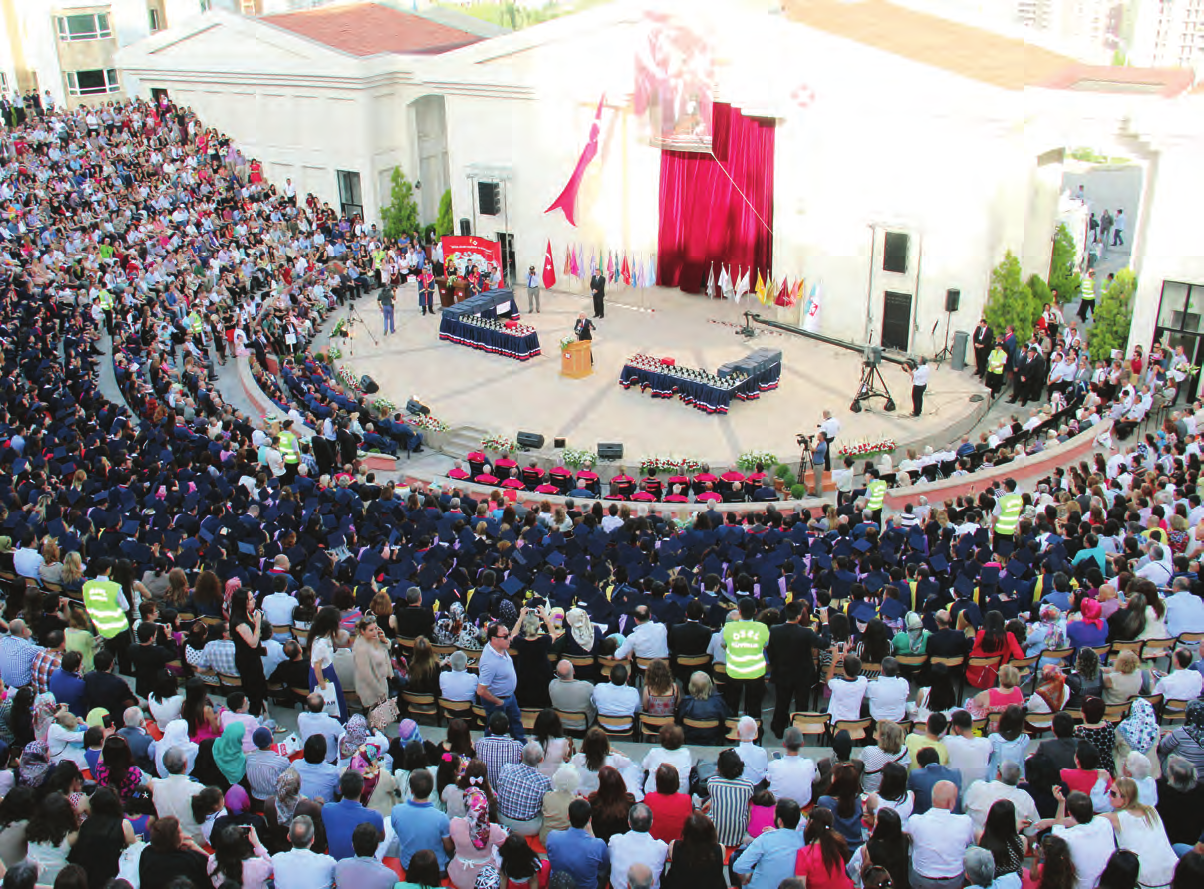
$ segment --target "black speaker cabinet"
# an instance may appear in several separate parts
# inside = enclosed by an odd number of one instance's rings
[[[599,443],[597,446],[597,454],[599,459],[605,461],[616,461],[623,458],[624,449],[622,443]]]
[[[379,389],[378,385],[369,375],[364,375],[361,377],[360,386],[361,390],[366,394],[375,394]]]
[[[478,181],[478,211],[483,215],[498,216],[501,212],[500,185],[495,182]]]
[[[946,296],[945,310],[950,313],[958,311],[960,302],[960,289],[948,289]]]
[[[517,442],[520,447],[524,449],[542,449],[545,439],[543,435],[534,433],[522,432],[517,432]]]

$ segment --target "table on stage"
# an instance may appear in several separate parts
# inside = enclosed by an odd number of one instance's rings
[[[508,329],[484,325],[467,320],[478,316],[455,317],[445,312],[442,316],[439,338],[484,351],[523,361],[541,355],[537,332],[525,326],[516,328],[517,332],[512,332]]]
[[[676,395],[685,403],[707,413],[728,413],[732,398],[743,401],[758,399],[761,393],[777,387],[781,372],[780,361],[758,373],[737,379],[730,377],[714,381],[690,378],[686,368],[665,365],[653,366],[640,362],[638,356],[622,368],[619,382],[626,390],[638,385],[642,391],[650,389],[653,398],[671,398]]]

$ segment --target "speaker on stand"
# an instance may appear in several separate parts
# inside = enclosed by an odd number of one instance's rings
[[[958,311],[960,303],[960,289],[950,288],[946,294],[945,307],[947,318],[944,346],[934,359],[938,364],[951,358],[953,353],[949,348],[949,337],[951,326],[951,317],[954,312]]]

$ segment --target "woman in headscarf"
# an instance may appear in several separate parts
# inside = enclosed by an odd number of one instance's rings
[[[466,815],[452,819],[449,830],[455,851],[455,858],[448,865],[448,876],[455,889],[474,889],[477,876],[484,866],[493,862],[494,851],[506,840],[507,832],[500,826],[489,821],[489,802],[483,790],[474,787],[464,792]]]
[[[47,742],[49,729],[54,722],[58,707],[54,694],[47,692],[36,695],[31,709],[33,733],[34,739],[43,743]]]
[[[193,776],[204,784],[219,787],[224,793],[232,785],[241,781],[245,775],[246,757],[242,747],[246,726],[241,722],[230,722],[225,728],[221,736],[215,739],[208,739],[200,743],[196,761],[194,767]]]
[[[291,848],[287,836],[297,805],[301,799],[300,790],[300,776],[295,768],[289,767],[277,778],[276,793],[265,802],[264,813],[267,828],[262,837],[270,851],[286,851]]]
[[[1108,625],[1102,618],[1102,608],[1099,602],[1092,598],[1084,598],[1080,607],[1081,619],[1069,621],[1066,628],[1066,632],[1069,644],[1077,648],[1093,648],[1107,644],[1108,638]]]
[[[1138,752],[1146,755],[1151,764],[1151,777],[1158,778],[1160,769],[1156,748],[1160,735],[1159,723],[1153,707],[1147,699],[1137,698],[1133,701],[1128,717],[1118,724],[1115,735],[1115,762],[1124,762],[1130,752]]]
[[[357,714],[348,720],[343,733],[338,742],[338,758],[341,769],[368,739],[369,735],[367,721],[362,715]]]
[[[1042,668],[1041,681],[1027,703],[1029,713],[1056,713],[1063,709],[1069,697],[1069,693],[1065,683],[1065,676],[1057,665],[1051,664]]]
[[[1047,649],[1054,650],[1066,647],[1066,637],[1065,626],[1061,619],[1061,612],[1056,606],[1048,603],[1041,606],[1039,613],[1039,623],[1029,627],[1026,639],[1026,656],[1030,657],[1038,654]],[[1037,663],[1039,669],[1059,661],[1043,659]]]
[[[188,722],[183,719],[177,719],[169,722],[163,728],[163,737],[155,744],[155,762],[157,774],[161,777],[168,778],[168,773],[163,761],[164,756],[169,749],[179,748],[186,758],[186,765],[183,774],[191,774],[196,761],[199,746],[189,739]]]
[[[445,616],[436,621],[432,632],[436,645],[453,645],[466,650],[478,651],[483,648],[479,627],[474,624],[466,621],[463,605],[457,602],[451,604]]]
[[[18,772],[20,779],[20,783],[36,789],[43,783],[50,768],[46,745],[39,741],[34,741],[26,745],[19,762]]]
[[[565,620],[570,630],[564,637],[565,641],[561,654],[568,656],[576,656],[587,657],[593,655],[602,637],[602,632],[595,627],[586,611],[580,608],[572,608],[566,613]]]
[[[909,612],[906,617],[905,630],[896,634],[893,640],[893,647],[895,655],[920,655],[925,654],[928,639],[931,634],[923,626],[922,618],[915,612]]]
[[[1158,746],[1158,754],[1164,758],[1174,753],[1188,760],[1196,770],[1197,781],[1204,781],[1204,700],[1194,700],[1187,705],[1184,725],[1176,728],[1162,739]]]

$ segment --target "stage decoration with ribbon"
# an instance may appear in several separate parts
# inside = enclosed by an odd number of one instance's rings
[[[604,93],[598,103],[594,119],[591,125],[587,142],[567,183],[559,195],[544,213],[549,213],[556,209],[561,209],[570,225],[576,227],[576,208],[578,193],[588,167],[598,153],[601,118],[605,97]]]

